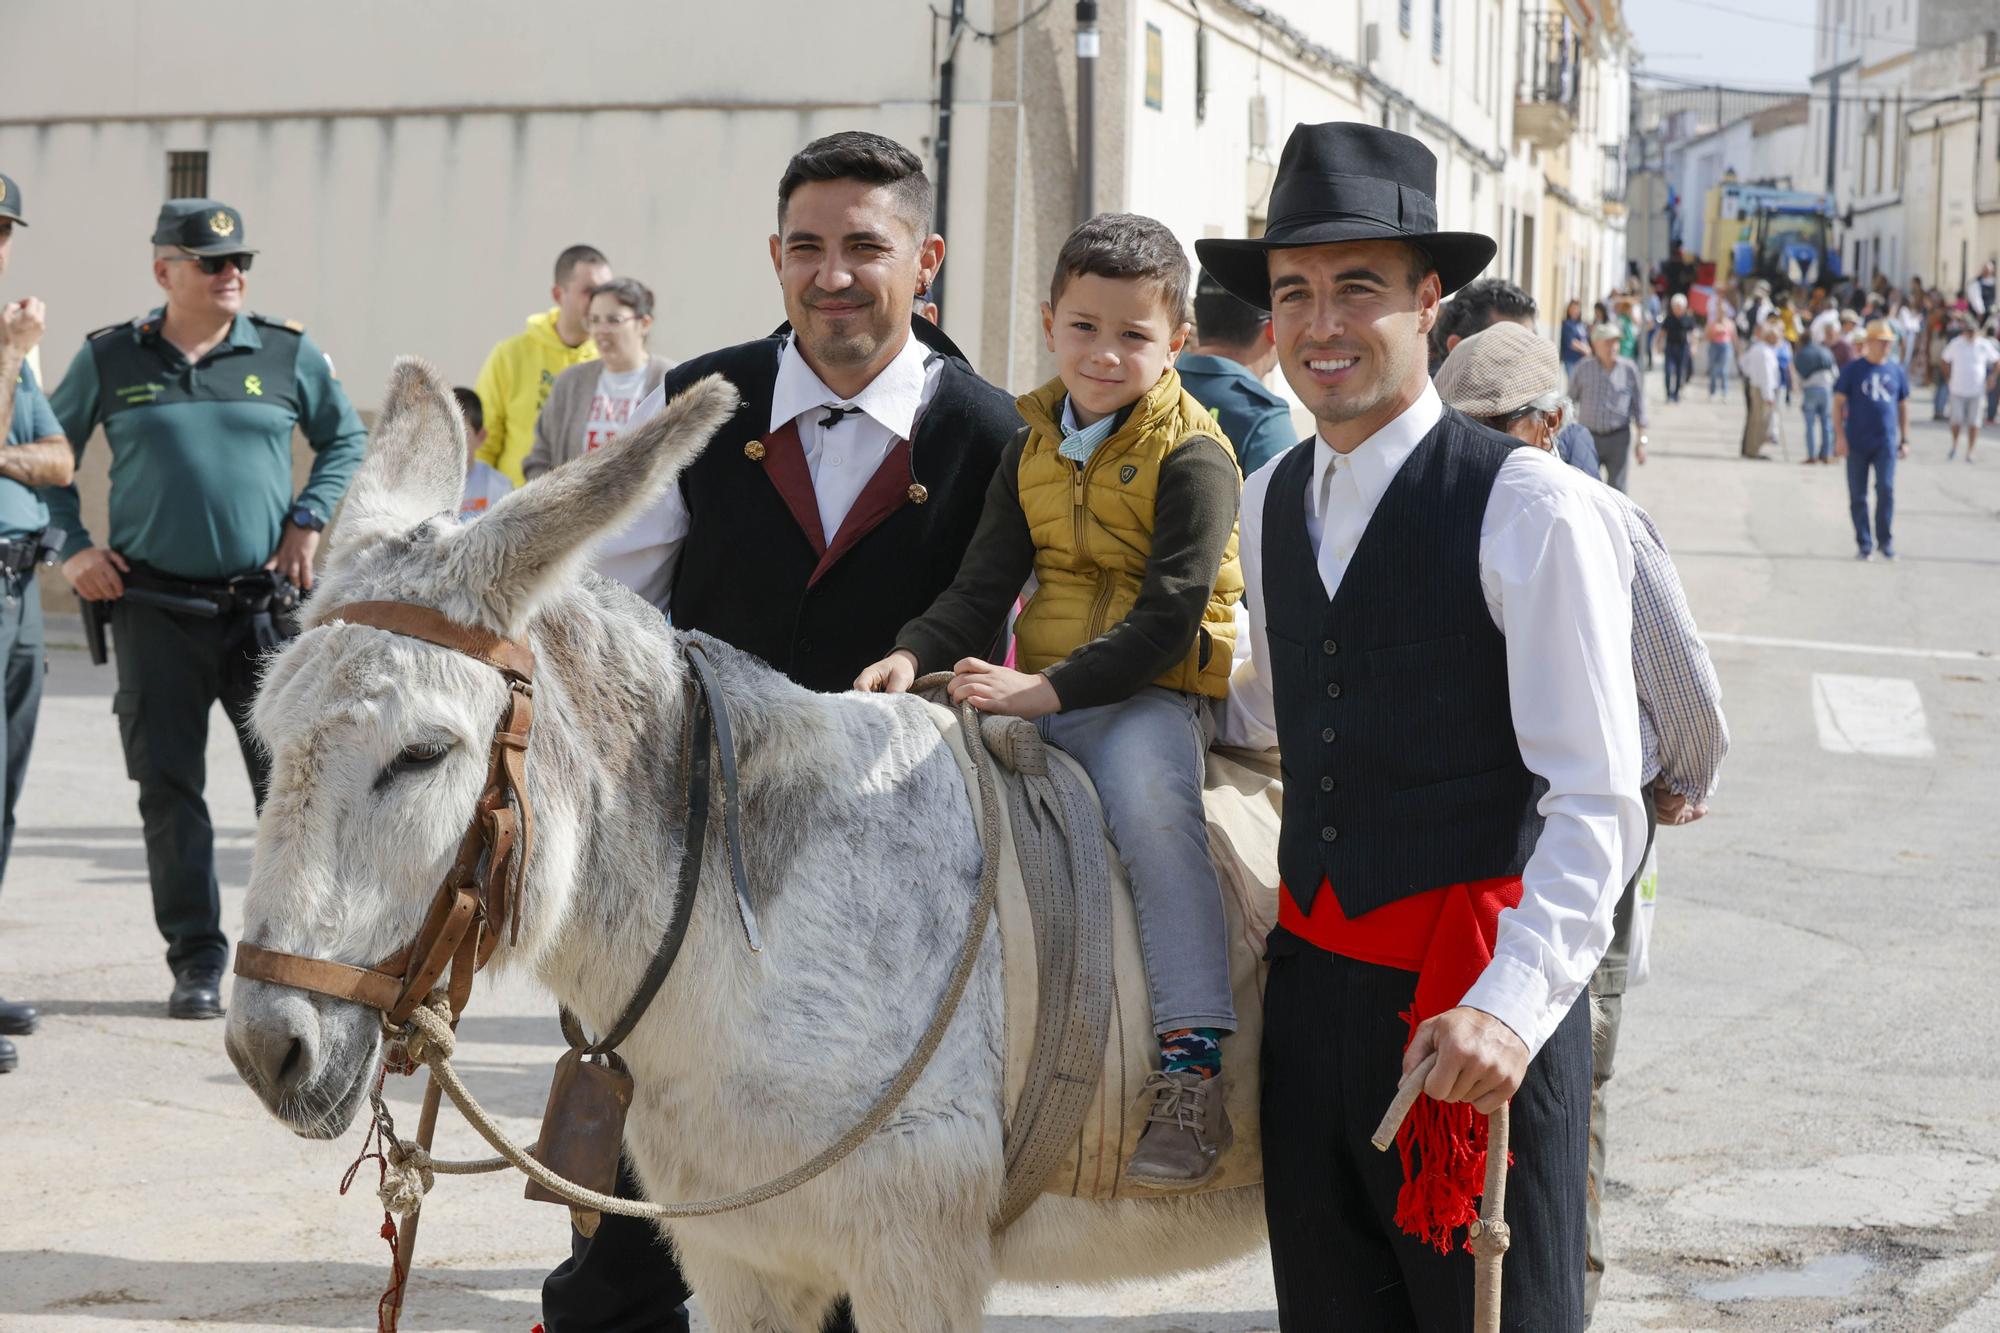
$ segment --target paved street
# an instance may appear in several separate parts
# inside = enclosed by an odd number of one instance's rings
[[[1995,791],[2000,788],[2000,433],[1977,465],[1945,464],[1943,428],[1924,424],[1901,475],[1897,564],[1853,561],[1841,470],[1736,459],[1737,401],[1711,407],[1698,391],[1687,404],[1655,406],[1654,453],[1633,484],[1671,543],[1724,680],[1735,744],[1710,818],[1664,834],[1653,982],[1629,995],[1615,1083],[1607,1212],[1613,1257],[1598,1333],[1645,1329],[2000,1330],[2000,1094],[1994,1063]],[[7,1203],[0,1211],[0,1329],[73,1333],[208,1326],[237,1330],[370,1327],[388,1259],[373,1198],[334,1193],[360,1132],[332,1145],[299,1141],[269,1119],[227,1065],[219,1026],[165,1020],[166,978],[148,909],[142,848],[109,708],[110,672],[88,667],[73,626],[54,625],[50,691],[0,918],[0,992],[40,1002],[47,1017],[0,1088]],[[538,1282],[566,1245],[562,1211],[521,1201],[513,1178],[443,1181],[427,1211],[406,1328],[526,1331],[536,1320]],[[1138,1290],[1008,1289],[996,1295],[987,1327],[1007,1333],[1267,1333],[1276,1323],[1262,1261]],[[485,994],[463,1028],[463,1065],[481,1096],[524,1135],[538,1113],[559,1040],[547,1001],[519,982]],[[250,862],[252,807],[231,737],[217,719],[210,779],[232,935]],[[446,1112],[440,1153],[473,1156],[472,1136]],[[395,1088],[397,1114],[414,1124],[414,1088]]]

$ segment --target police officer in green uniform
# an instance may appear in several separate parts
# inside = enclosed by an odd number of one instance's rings
[[[1240,468],[1246,477],[1299,442],[1300,433],[1293,428],[1288,401],[1264,385],[1260,377],[1270,372],[1277,358],[1270,313],[1247,304],[1225,289],[1204,270],[1199,275],[1194,304],[1196,326],[1194,350],[1183,354],[1176,365],[1185,389],[1213,414],[1235,448]]]
[[[4,448],[0,448],[0,704],[4,704],[4,727],[0,732],[0,879],[4,876],[15,828],[15,808],[23,784],[41,697],[45,660],[40,600],[33,576],[48,525],[48,512],[36,487],[69,483],[73,469],[72,455],[27,359],[45,331],[45,312],[41,301],[26,296],[0,306],[0,426],[4,426]],[[0,1073],[13,1069],[19,1057],[8,1037],[33,1032],[39,1015],[31,1006],[0,1000]],[[26,227],[19,185],[0,173],[0,274],[5,274],[15,228]]]
[[[110,603],[118,675],[115,702],[129,775],[137,784],[155,912],[175,981],[168,1012],[178,1018],[217,1018],[228,945],[221,928],[212,829],[203,794],[208,713],[220,699],[235,728],[260,809],[269,767],[248,726],[259,658],[292,630],[286,612],[296,592],[309,589],[318,540],[365,449],[365,432],[326,358],[299,325],[245,312],[245,291],[253,257],[238,210],[209,199],[174,199],[163,205],[154,234],[154,279],[167,295],[162,309],[91,334],[51,398],[57,417],[78,452],[100,424],[111,449],[108,542],[98,546],[83,527],[74,486],[49,492],[53,523],[66,531],[63,572],[82,599]],[[291,436],[297,426],[317,456],[303,492],[291,495]]]

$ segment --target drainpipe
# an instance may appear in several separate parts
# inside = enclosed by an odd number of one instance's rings
[[[1077,78],[1077,182],[1076,221],[1081,224],[1095,214],[1096,188],[1095,139],[1095,75],[1100,47],[1099,0],[1077,0],[1075,9]]]
[[[937,177],[935,195],[935,230],[940,236],[946,233],[949,220],[949,199],[956,51],[964,30],[965,0],[952,0],[944,57],[939,69],[939,105],[936,147],[937,157]],[[930,289],[930,298],[937,307],[942,322],[944,309],[945,274],[941,268]]]

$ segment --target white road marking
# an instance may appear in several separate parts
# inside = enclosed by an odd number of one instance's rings
[[[1930,758],[1936,751],[1927,728],[1922,702],[1914,681],[1904,678],[1883,678],[1815,673],[1812,677],[1812,699],[1821,747],[1830,752],[1889,757]]]
[[[1710,643],[1799,649],[1830,652],[2000,663],[2000,654],[1990,651],[1935,649],[1849,643],[1715,632],[1707,632],[1702,637]]]

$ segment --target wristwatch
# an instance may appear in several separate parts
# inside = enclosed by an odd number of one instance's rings
[[[288,512],[287,521],[294,526],[303,530],[318,532],[324,529],[325,521],[309,507],[303,504],[297,504]]]

